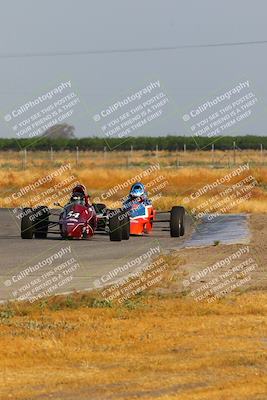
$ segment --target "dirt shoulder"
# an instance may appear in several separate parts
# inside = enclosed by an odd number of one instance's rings
[[[164,293],[183,293],[191,296],[197,300],[203,300],[217,293],[217,295],[224,290],[241,292],[249,290],[266,289],[267,285],[267,214],[252,214],[248,216],[249,229],[251,233],[250,242],[246,244],[223,245],[219,244],[215,246],[182,249],[178,252],[172,252],[172,258],[177,260],[182,259],[184,263],[175,269],[175,262],[172,261],[173,267],[173,274],[171,279],[165,287],[158,290]],[[209,295],[203,296],[208,290],[210,291]],[[232,285],[230,290],[230,282]]]

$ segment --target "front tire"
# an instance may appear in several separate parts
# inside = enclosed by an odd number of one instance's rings
[[[34,230],[34,226],[31,218],[30,218],[32,215],[32,209],[30,208],[24,208],[23,210],[23,214],[24,214],[21,220],[21,238],[24,239],[31,239],[33,238]]]
[[[50,214],[46,206],[40,206],[36,208],[33,212],[35,216],[35,222],[34,226],[35,228],[35,232],[34,234],[36,239],[42,239],[47,238],[48,229],[49,221],[49,216]]]
[[[121,223],[119,217],[120,213],[119,213],[115,211],[110,212],[115,214],[109,218],[109,231],[110,241],[121,241],[122,239],[122,232]]]
[[[179,206],[175,206],[171,208],[170,219],[170,233],[171,237],[178,237],[183,236],[185,232],[184,225],[184,219],[185,211],[184,207]]]
[[[130,236],[130,218],[127,211],[123,210],[125,211],[122,210],[121,217],[121,224],[122,236],[122,240],[129,240]]]

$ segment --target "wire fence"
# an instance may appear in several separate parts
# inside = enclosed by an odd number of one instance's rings
[[[125,168],[142,167],[155,162],[155,160],[160,164],[162,168],[178,168],[194,167],[217,168],[231,168],[245,163],[249,163],[251,167],[267,167],[267,152],[261,144],[258,150],[250,150],[239,148],[234,141],[231,150],[217,150],[214,143],[209,150],[188,150],[185,143],[182,150],[170,151],[160,149],[158,145],[152,150],[135,150],[132,145],[130,151],[109,151],[105,146],[102,151],[80,150],[78,146],[73,150],[56,151],[52,146],[49,151],[34,151],[26,149],[15,151],[0,151],[0,162],[1,168],[10,168],[14,167],[25,170],[35,166],[49,167],[67,162],[71,163],[73,167],[80,168],[120,168]]]

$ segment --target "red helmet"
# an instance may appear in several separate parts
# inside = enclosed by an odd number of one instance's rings
[[[76,186],[72,189],[73,194],[74,193],[81,193],[85,195],[87,194],[86,191],[86,189],[84,185],[80,184]]]
[[[87,191],[85,186],[81,184],[77,185],[72,189],[72,194],[79,194],[79,193],[83,195],[85,200],[85,204],[88,206],[90,202],[89,199],[89,195],[88,197]]]

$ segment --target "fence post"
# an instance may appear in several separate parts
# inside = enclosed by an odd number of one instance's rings
[[[50,152],[50,159],[52,163],[53,161],[53,148],[51,145]]]
[[[27,149],[25,148],[23,152],[23,159],[22,163],[23,165],[23,169],[25,170],[27,166]]]
[[[178,170],[179,166],[178,151],[178,147],[176,147],[176,167]]]
[[[78,167],[79,161],[79,148],[80,147],[76,146],[76,167]]]
[[[212,166],[214,169],[214,144],[212,144]]]
[[[236,164],[236,143],[234,140],[233,145],[233,163],[235,167]]]
[[[261,164],[263,164],[263,144],[260,145],[261,157]]]
[[[106,160],[106,152],[107,148],[108,147],[104,146],[103,153],[104,160]]]

